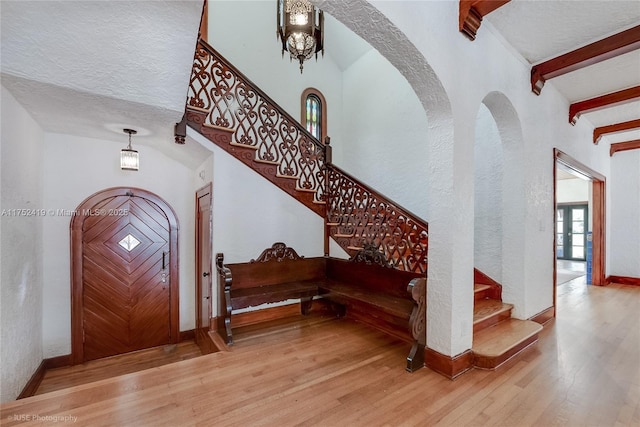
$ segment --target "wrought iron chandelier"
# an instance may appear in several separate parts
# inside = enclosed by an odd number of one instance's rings
[[[308,0],[277,0],[277,34],[282,43],[282,52],[283,56],[286,49],[290,54],[290,59],[297,59],[300,64],[300,72],[302,73],[304,60],[309,59],[315,54],[317,60],[317,54],[320,50],[324,55],[323,40],[323,26],[324,22],[323,11],[315,8]]]

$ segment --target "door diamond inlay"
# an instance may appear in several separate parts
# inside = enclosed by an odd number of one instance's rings
[[[120,241],[117,243],[129,252],[131,251],[141,243],[140,241],[130,234],[127,235]]]

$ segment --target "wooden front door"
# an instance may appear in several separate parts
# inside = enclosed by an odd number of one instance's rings
[[[196,320],[195,339],[200,348],[203,353],[209,353],[214,351],[211,341],[208,335],[211,326],[212,306],[211,292],[212,288],[212,262],[211,258],[212,242],[212,186],[210,184],[197,191],[196,196]]]
[[[158,197],[142,189],[109,189],[91,197],[79,207],[72,223],[73,266],[74,278],[72,319],[74,333],[80,330],[80,337],[72,335],[72,354],[76,363],[151,347],[177,342],[177,224],[172,210]]]

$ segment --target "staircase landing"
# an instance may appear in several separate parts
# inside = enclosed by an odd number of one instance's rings
[[[510,318],[473,334],[475,335],[472,349],[474,356],[474,366],[478,368],[487,369],[494,369],[499,366],[531,345],[538,340],[538,333],[544,328],[539,324],[533,321]]]
[[[482,369],[495,369],[533,344],[538,341],[538,334],[544,328],[539,324],[532,321],[515,319],[511,317],[512,305],[489,297],[491,293],[491,285],[481,284],[474,284],[474,307],[473,340],[472,350],[474,367]]]

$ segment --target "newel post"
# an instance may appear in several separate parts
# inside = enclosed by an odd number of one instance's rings
[[[330,253],[329,246],[330,248],[330,227],[328,223],[330,204],[329,187],[330,189],[329,180],[329,167],[332,161],[332,148],[330,145],[330,137],[326,136],[324,140],[324,191],[325,205],[324,226],[325,230],[324,241],[324,254],[327,258]]]

